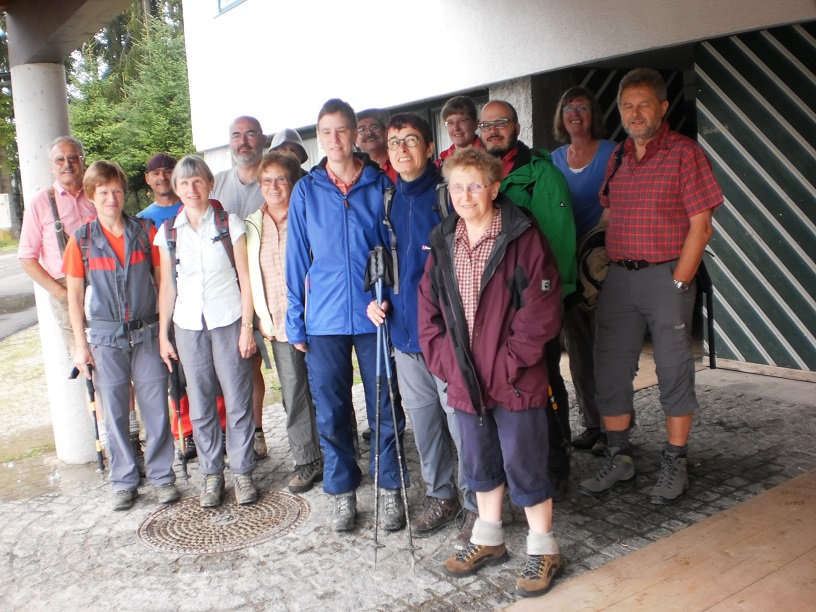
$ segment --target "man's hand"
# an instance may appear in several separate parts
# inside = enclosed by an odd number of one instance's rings
[[[293,343],[292,346],[297,350],[303,353],[306,353],[308,349],[307,344],[306,342],[299,342],[297,343]]]
[[[386,315],[386,311],[390,304],[384,300],[380,306],[377,305],[376,300],[372,300],[367,308],[367,315],[374,325],[378,327],[385,321]]]

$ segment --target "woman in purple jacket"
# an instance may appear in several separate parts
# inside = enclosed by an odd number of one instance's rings
[[[476,493],[479,516],[474,525],[469,544],[444,562],[444,572],[456,576],[470,575],[484,565],[503,562],[508,556],[502,529],[501,509],[505,486],[509,486],[512,502],[525,508],[530,529],[527,542],[528,560],[515,589],[523,596],[544,594],[561,567],[560,548],[552,532],[552,485],[547,472],[548,430],[545,408],[548,401],[548,378],[543,346],[560,331],[561,288],[554,257],[533,218],[499,194],[502,162],[479,149],[469,148],[456,152],[443,166],[455,212],[431,232],[431,252],[419,292],[419,340],[430,371],[448,385],[448,404],[454,408],[461,428],[463,458],[470,486]]]

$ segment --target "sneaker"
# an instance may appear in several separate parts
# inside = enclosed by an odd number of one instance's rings
[[[664,505],[670,504],[677,500],[687,490],[689,485],[687,471],[687,457],[677,455],[664,450],[659,479],[651,495],[651,504]]]
[[[145,469],[145,463],[144,454],[141,441],[138,434],[131,434],[130,438],[130,442],[133,449],[134,458],[138,472],[140,477],[145,477],[146,474]]]
[[[184,457],[186,461],[190,461],[197,457],[197,452],[193,436],[191,435],[184,438],[184,445],[185,449],[184,453]]]
[[[470,541],[475,522],[478,517],[478,513],[470,511],[466,508],[462,508],[462,523],[459,534],[454,542],[454,548],[457,550],[464,550]]]
[[[405,510],[401,495],[399,490],[381,489],[381,498],[382,508],[385,518],[384,529],[388,531],[394,531],[402,529],[405,525]]]
[[[429,536],[437,532],[450,523],[454,521],[461,510],[461,505],[458,498],[443,499],[427,496],[425,497],[424,509],[420,516],[416,518],[412,524],[413,535],[420,538]]]
[[[499,564],[507,560],[509,556],[505,544],[495,546],[477,545],[472,542],[468,542],[464,549],[458,551],[443,563],[443,570],[447,575],[457,577],[465,577],[473,574],[483,566]]]
[[[618,453],[616,448],[607,452],[605,462],[598,473],[591,478],[580,482],[580,492],[587,495],[601,495],[609,492],[618,484],[634,483],[635,473],[632,456]]]
[[[158,499],[161,504],[168,504],[179,500],[181,496],[179,491],[174,483],[166,483],[154,488]]]
[[[606,433],[601,433],[597,440],[591,449],[591,453],[596,456],[604,456],[608,449],[608,439]]]
[[[348,531],[353,530],[356,516],[356,494],[354,490],[350,492],[334,495],[334,508],[332,514],[332,526],[335,531]]]
[[[235,494],[236,500],[239,505],[245,505],[253,503],[258,500],[258,493],[252,479],[252,472],[240,474],[234,474],[233,480],[234,482]]]
[[[137,495],[137,489],[125,490],[114,491],[114,496],[113,511],[122,511],[130,509],[133,506],[133,502]]]
[[[260,431],[255,431],[254,436],[254,451],[256,460],[262,459],[266,457],[268,453],[267,445],[265,439],[264,433],[261,429]]]
[[[580,434],[573,438],[572,443],[573,447],[579,450],[590,450],[602,434],[599,428],[587,428]]]
[[[552,555],[528,555],[526,564],[516,584],[516,594],[526,597],[533,597],[545,594],[551,586],[553,579],[561,572],[562,566],[560,553]]]
[[[200,506],[205,508],[210,507],[216,507],[220,505],[225,491],[224,477],[223,474],[205,474],[203,486],[200,496]]]
[[[315,482],[320,482],[323,478],[323,467],[322,460],[318,459],[310,463],[301,465],[296,465],[293,475],[288,484],[288,488],[291,493],[303,493],[312,489]]]

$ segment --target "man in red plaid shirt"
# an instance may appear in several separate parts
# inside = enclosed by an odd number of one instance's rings
[[[694,386],[694,367],[691,343],[692,315],[696,293],[694,278],[707,243],[712,234],[712,211],[724,201],[708,161],[698,143],[671,130],[664,120],[669,105],[665,83],[657,71],[640,68],[625,74],[618,88],[618,105],[623,126],[630,136],[610,158],[600,203],[606,208],[601,221],[608,221],[606,243],[611,265],[600,295],[597,313],[596,367],[597,402],[608,437],[608,452],[602,469],[593,477],[580,483],[582,494],[603,495],[619,484],[634,482],[635,473],[629,436],[633,412],[633,382],[646,329],[651,332],[662,407],[666,416],[667,438],[659,479],[651,495],[652,504],[670,504],[689,488],[686,467],[689,434],[694,412],[698,406]]]

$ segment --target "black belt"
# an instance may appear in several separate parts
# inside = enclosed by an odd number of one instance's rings
[[[650,262],[646,260],[633,260],[626,259],[613,262],[629,271],[635,271],[652,266],[668,263],[676,260],[670,260],[659,262]]]

